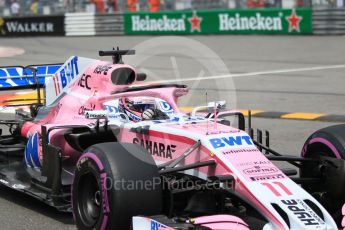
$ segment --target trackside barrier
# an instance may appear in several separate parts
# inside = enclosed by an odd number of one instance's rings
[[[190,35],[211,34],[215,35],[222,34],[282,34],[289,35],[312,34],[312,10],[308,8],[286,9],[276,8],[270,9],[231,9],[209,10],[195,10],[173,11],[165,11],[153,13],[148,12],[128,13],[124,13],[125,25],[125,35],[146,35],[150,34],[155,35]]]
[[[5,17],[0,17],[0,36],[40,36],[44,35],[57,36],[86,36],[109,35],[170,35],[227,34],[276,34],[293,35],[304,34],[327,35],[340,35],[345,34],[345,8],[329,9],[312,9],[308,8],[288,9],[274,9],[241,9],[203,10],[165,11],[154,13],[144,12],[117,14],[73,13],[66,13],[65,15],[55,16]]]
[[[65,36],[64,25],[64,15],[44,16],[37,16],[15,17],[3,17],[2,18],[0,14],[0,37],[4,36],[11,37],[34,36]]]
[[[345,8],[336,9],[314,9],[313,12],[313,33],[316,35],[344,35],[345,33]]]
[[[124,24],[123,14],[105,14],[83,13],[65,13],[65,24],[66,36],[86,36],[109,35],[124,35],[123,23]]]
[[[123,35],[124,33],[124,26],[123,28],[124,20],[123,15],[117,14],[113,15],[103,14],[97,14],[95,18],[96,35]]]
[[[91,13],[69,13],[65,14],[65,26],[66,36],[91,36],[95,35],[95,14]]]

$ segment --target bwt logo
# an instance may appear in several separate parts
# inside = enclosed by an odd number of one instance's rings
[[[209,140],[212,145],[215,149],[224,147],[229,146],[236,146],[249,145],[253,145],[253,144],[250,137],[248,136],[234,136],[236,137],[231,136],[230,137],[214,138]]]
[[[166,229],[167,227],[165,225],[161,224],[160,223],[153,220],[151,220],[151,230],[157,230]]]
[[[70,82],[79,74],[78,63],[78,58],[76,55],[71,61],[64,66],[63,66],[64,68],[58,73],[60,76],[62,88],[65,88],[68,84]]]

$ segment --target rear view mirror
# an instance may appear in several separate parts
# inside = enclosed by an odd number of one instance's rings
[[[202,110],[206,110],[211,113],[214,110],[215,106],[217,110],[225,109],[226,105],[226,101],[216,101],[214,102],[210,102],[206,105],[208,106],[199,106],[194,108],[191,114],[192,117],[194,117],[198,111]]]
[[[147,77],[148,76],[144,73],[137,73],[137,75],[136,80],[139,81],[145,81]]]
[[[207,106],[210,110],[211,109],[215,107],[218,109],[225,109],[226,105],[226,101],[216,101],[212,102],[209,102]]]

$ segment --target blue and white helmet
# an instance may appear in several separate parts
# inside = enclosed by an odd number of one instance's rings
[[[118,107],[119,111],[120,112],[124,113],[128,116],[130,120],[137,122],[142,120],[142,114],[145,110],[150,109],[154,109],[156,108],[156,104],[154,99],[153,98],[145,97],[140,97],[132,98],[124,97],[119,99]]]

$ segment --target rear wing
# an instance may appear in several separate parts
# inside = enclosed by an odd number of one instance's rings
[[[55,103],[62,94],[68,90],[69,86],[73,84],[80,75],[83,74],[88,67],[99,60],[81,57],[76,56],[72,56],[53,74],[45,80],[45,97],[46,105],[50,105]]]
[[[98,61],[99,60],[80,57],[76,56],[72,56],[64,63],[49,64],[22,66],[6,66],[0,67],[0,90],[27,89],[37,89],[38,104],[40,101],[40,88],[44,88],[44,99],[46,105],[52,105],[63,93],[67,91],[68,87],[77,79],[80,74],[84,72],[89,65]]]
[[[29,89],[37,87],[37,83],[34,78],[34,74],[32,68],[36,69],[37,71],[36,75],[40,86],[44,86],[46,83],[47,76],[50,76],[56,73],[61,67],[64,63],[58,63],[54,64],[46,64],[23,66],[6,66],[0,67],[0,90],[21,89]]]

